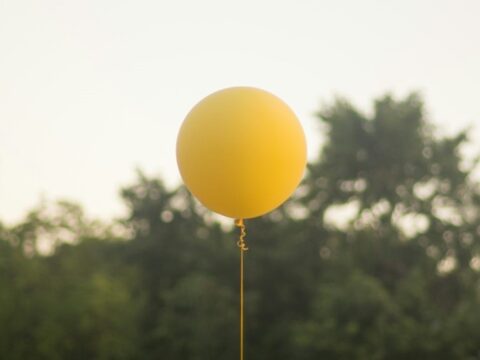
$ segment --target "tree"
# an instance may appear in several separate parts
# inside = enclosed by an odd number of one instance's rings
[[[388,95],[376,101],[373,116],[369,119],[344,100],[338,100],[318,114],[327,130],[327,140],[318,161],[310,166],[299,202],[308,209],[307,222],[320,230],[327,228],[328,232],[319,243],[320,253],[336,273],[325,272],[320,278],[328,278],[328,283],[320,282],[319,289],[331,287],[331,281],[337,281],[337,291],[348,291],[349,281],[353,269],[360,270],[365,281],[377,284],[379,290],[371,292],[382,296],[387,307],[375,315],[382,316],[393,308],[397,320],[389,319],[386,329],[365,327],[352,316],[353,328],[359,328],[364,337],[375,338],[376,343],[363,355],[350,353],[347,357],[360,359],[383,358],[393,359],[416,358],[466,358],[479,355],[479,347],[470,340],[480,341],[479,333],[475,330],[453,340],[447,324],[461,320],[452,315],[464,308],[466,300],[473,307],[479,304],[478,292],[473,285],[479,282],[478,266],[474,266],[478,258],[478,184],[469,176],[472,169],[463,166],[460,151],[467,138],[466,131],[448,138],[437,138],[431,125],[425,120],[422,101],[415,93],[400,102]],[[332,356],[342,358],[342,347],[359,350],[368,345],[368,341],[343,337],[337,349],[334,340],[321,351],[331,351]],[[310,318],[304,322],[313,333],[318,332],[333,320],[327,314],[338,320],[346,316],[340,308],[333,308],[325,311],[323,319],[317,310],[317,328],[312,330]],[[354,214],[347,225],[340,228],[328,222],[329,216],[341,207],[350,207]],[[347,293],[351,305],[355,304],[353,297],[363,297],[359,287],[356,292]],[[309,345],[305,339],[300,347],[319,351],[314,339]],[[342,334],[342,324],[334,321],[333,336]],[[322,304],[330,300],[318,300],[312,304],[314,310],[318,301]],[[365,310],[359,307],[357,313]]]
[[[250,359],[399,359],[480,359],[480,289],[480,200],[477,180],[472,177],[473,160],[469,162],[460,155],[467,138],[467,130],[451,137],[437,137],[435,128],[426,120],[420,96],[413,94],[400,101],[388,95],[376,100],[372,116],[365,115],[340,98],[317,114],[326,137],[318,158],[309,165],[305,179],[294,196],[284,206],[261,218],[247,221],[246,286],[246,356]],[[65,201],[53,206],[47,203],[30,213],[20,225],[0,227],[0,359],[204,359],[233,358],[238,352],[238,249],[235,244],[239,234],[200,205],[183,187],[168,190],[160,179],[150,178],[139,172],[137,181],[120,192],[130,212],[125,219],[106,224],[86,218],[79,206]]]

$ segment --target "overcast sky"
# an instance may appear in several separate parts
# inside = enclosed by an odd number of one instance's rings
[[[314,157],[318,141],[313,113],[337,94],[344,95],[364,111],[369,111],[372,99],[388,90],[400,97],[414,89],[424,94],[430,116],[445,132],[478,122],[475,134],[480,130],[480,1],[476,0],[376,0],[294,0],[245,0],[237,1],[217,0],[187,1],[134,0],[0,0],[0,219],[10,223],[18,220],[43,197],[47,199],[67,198],[82,203],[90,215],[105,218],[121,215],[124,208],[118,196],[119,188],[134,180],[136,166],[150,175],[161,176],[170,187],[179,183],[175,159],[176,134],[185,115],[196,102],[213,91],[229,86],[246,85],[261,87],[278,95],[294,109],[304,125],[309,143],[310,158]]]

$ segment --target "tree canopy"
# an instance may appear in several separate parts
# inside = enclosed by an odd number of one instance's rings
[[[304,180],[290,201],[268,215],[247,222],[249,248],[246,258],[246,358],[252,359],[374,359],[480,359],[480,203],[479,182],[471,176],[476,162],[462,157],[462,147],[468,142],[467,131],[448,137],[439,137],[434,126],[426,119],[423,101],[416,93],[398,101],[389,95],[376,99],[372,115],[365,115],[344,99],[338,99],[320,110],[317,117],[325,141],[315,161],[310,163]],[[185,188],[167,189],[160,179],[150,178],[139,172],[136,182],[120,191],[129,216],[106,224],[86,218],[80,206],[67,202],[40,205],[15,226],[0,225],[0,359],[179,359],[202,360],[238,357],[238,264],[237,233],[195,201]]]

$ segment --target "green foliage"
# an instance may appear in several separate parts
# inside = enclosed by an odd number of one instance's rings
[[[384,289],[378,281],[371,277],[360,273],[352,273],[344,282],[342,287],[335,283],[326,282],[319,284],[317,294],[312,300],[312,309],[308,319],[293,328],[293,334],[297,347],[302,350],[299,355],[305,352],[305,358],[321,358],[370,359],[385,359],[393,349],[397,351],[403,339],[395,339],[396,334],[400,334],[405,330],[399,310],[389,293]],[[397,348],[391,349],[392,344]],[[332,313],[338,316],[332,317]]]
[[[281,208],[264,217],[247,222],[249,251],[246,255],[246,357],[250,359],[480,359],[480,200],[477,183],[471,176],[474,162],[468,167],[460,152],[467,139],[466,132],[447,138],[436,137],[434,127],[426,121],[420,96],[413,94],[398,102],[389,95],[377,100],[370,117],[359,112],[349,102],[340,99],[322,109],[318,116],[327,137],[317,160],[310,164],[305,180],[293,198]],[[10,228],[0,224],[0,359],[224,359],[238,357],[238,252],[235,232],[198,204],[183,187],[169,190],[159,181],[139,173],[137,182],[121,191],[130,215],[121,221],[105,224],[87,219],[79,206],[65,202],[53,205],[43,204],[29,214],[23,222]]]
[[[236,300],[230,288],[220,286],[215,280],[204,275],[192,275],[184,278],[170,290],[163,294],[164,302],[163,309],[159,317],[155,333],[162,348],[162,357],[167,358],[203,359],[226,358],[232,358],[236,357],[235,349],[236,339],[231,335],[237,326]]]

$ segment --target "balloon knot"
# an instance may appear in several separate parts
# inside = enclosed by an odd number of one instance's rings
[[[240,230],[240,236],[238,241],[237,242],[237,246],[243,251],[247,251],[248,249],[248,247],[245,241],[246,233],[246,228],[243,219],[236,219],[235,222],[235,226],[239,228]]]

